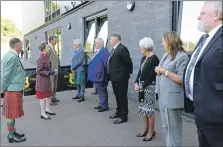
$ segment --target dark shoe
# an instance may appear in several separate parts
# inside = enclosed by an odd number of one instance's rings
[[[80,99],[80,97],[78,96],[74,97],[71,99]]]
[[[101,109],[101,107],[100,106],[96,106],[96,107],[93,108],[95,109]]]
[[[39,118],[47,120],[52,119],[49,117],[45,117],[41,115],[41,117]]]
[[[16,132],[16,129],[14,132],[14,135],[20,137],[24,137],[25,135],[24,134],[20,134]]]
[[[51,101],[50,105],[57,105],[57,102],[55,102]]]
[[[119,118],[121,116],[116,113],[113,115],[108,117],[111,119]]]
[[[149,131],[146,131],[142,134],[140,133],[135,136],[137,137],[146,137],[146,136],[148,132]]]
[[[11,143],[15,142],[19,143],[17,142],[22,142],[26,141],[26,138],[24,137],[14,136],[13,138],[9,138],[9,136],[6,138],[8,138],[8,142]]]
[[[109,108],[102,108],[97,111],[99,112],[103,112],[109,110]]]
[[[46,114],[52,115],[56,115],[56,113],[47,112],[46,110]]]
[[[90,94],[94,95],[98,95],[98,93],[97,92],[93,92]]]
[[[55,98],[52,98],[52,102],[60,102],[59,99]]]
[[[85,98],[82,98],[77,101],[78,102],[86,101],[85,100]]]
[[[119,118],[113,121],[114,124],[120,124],[126,122],[127,122],[127,117],[125,118]]]
[[[152,138],[155,138],[156,133],[155,130],[150,138],[146,138],[148,137],[143,138],[143,141],[150,141],[154,139]]]

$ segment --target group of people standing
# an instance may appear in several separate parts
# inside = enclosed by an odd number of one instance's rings
[[[156,134],[154,129],[155,119],[155,107],[156,95],[158,97],[161,121],[161,126],[165,141],[165,146],[182,146],[182,115],[183,107],[186,112],[195,112],[195,120],[197,127],[198,139],[200,147],[219,147],[223,146],[222,135],[223,137],[223,101],[222,97],[223,85],[223,64],[222,53],[223,49],[222,42],[222,2],[216,1],[204,2],[199,18],[198,29],[205,33],[200,39],[190,59],[183,48],[183,44],[180,38],[176,32],[168,32],[163,34],[162,39],[162,44],[165,52],[160,61],[154,52],[154,44],[151,38],[145,37],[139,41],[140,50],[143,56],[140,63],[140,67],[135,82],[135,91],[138,92],[138,111],[144,118],[144,123],[143,130],[136,137],[145,137],[142,141],[150,141],[154,139]],[[101,112],[109,110],[107,85],[110,80],[111,82],[117,105],[116,112],[108,118],[115,119],[112,123],[117,124],[123,123],[128,121],[128,98],[127,98],[129,79],[133,71],[133,64],[128,49],[121,42],[121,36],[113,33],[110,37],[111,52],[104,48],[104,41],[100,38],[95,38],[95,53],[90,60],[88,67],[88,80],[93,81],[94,85],[99,96],[99,104],[94,108]],[[18,55],[22,49],[22,42],[16,38],[12,38],[9,44],[12,49],[3,57],[2,64],[3,69],[2,72],[1,90],[5,93],[4,97],[3,114],[6,118],[9,132],[8,138],[9,142],[20,142],[26,140],[25,135],[17,133],[15,129],[15,119],[24,115],[22,103],[23,99],[24,76],[25,72]],[[57,76],[60,68],[59,59],[54,51],[54,46],[56,42],[55,36],[50,36],[49,43],[43,42],[39,47],[41,54],[37,61],[36,96],[40,100],[41,112],[41,118],[46,119],[50,119],[48,115],[57,115],[50,110],[50,103],[55,103],[59,101],[55,97]],[[77,95],[72,99],[78,99],[79,103],[85,100],[84,93],[85,87],[84,52],[81,48],[81,41],[78,39],[74,41],[74,50],[71,63],[71,69],[75,75],[77,90]]]

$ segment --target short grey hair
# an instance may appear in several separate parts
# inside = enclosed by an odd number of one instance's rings
[[[81,40],[79,39],[75,39],[74,42],[74,44],[77,44],[81,45]]]
[[[54,35],[49,36],[49,39],[48,39],[50,43],[52,40],[56,40],[58,38]]]
[[[222,1],[205,1],[204,4],[209,4],[214,12],[220,12],[220,19],[222,22]]]
[[[154,45],[153,40],[149,37],[145,37],[139,41],[139,44],[140,48],[147,49],[148,50],[149,49],[154,50]]]
[[[121,36],[118,34],[112,34],[111,37],[113,37],[119,40],[120,42],[121,40]]]
[[[104,40],[101,38],[96,38],[95,41],[98,41],[104,45]]]
[[[18,38],[12,38],[11,40],[10,38],[9,45],[11,49],[13,49],[17,46],[15,45],[21,44],[23,42]]]

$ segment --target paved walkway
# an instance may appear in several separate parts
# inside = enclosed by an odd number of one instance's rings
[[[39,101],[35,99],[35,96],[26,96],[24,102],[25,116],[16,121],[16,127],[19,132],[24,132],[27,137],[27,141],[23,143],[13,144],[9,144],[6,139],[7,133],[6,123],[4,119],[1,119],[1,146],[72,146],[164,146],[163,139],[161,132],[159,112],[156,112],[156,118],[155,129],[157,133],[155,140],[148,142],[142,142],[140,138],[135,137],[136,135],[141,129],[143,125],[142,118],[137,112],[137,103],[129,99],[129,120],[127,123],[116,125],[109,119],[109,115],[114,114],[116,106],[114,94],[109,88],[109,102],[110,110],[106,112],[100,113],[92,108],[97,105],[98,97],[90,94],[94,89],[86,89],[86,101],[81,103],[75,102],[77,101],[70,98],[75,95],[76,91],[67,91],[58,93],[58,97],[61,101],[58,106],[52,106],[52,110],[56,112],[57,116],[53,116],[51,120],[44,120],[40,119],[40,114]],[[184,123],[183,124],[183,146],[198,146],[197,142],[196,127],[193,120],[183,116]]]

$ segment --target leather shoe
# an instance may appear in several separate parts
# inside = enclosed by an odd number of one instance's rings
[[[80,99],[80,97],[78,96],[74,97],[71,99]]]
[[[108,117],[111,119],[119,118],[119,116],[116,112],[114,115]]]
[[[46,111],[46,114],[52,115],[56,115],[56,113],[51,112],[53,113]]]
[[[85,98],[82,98],[77,101],[78,102],[86,101],[85,100]]]
[[[102,108],[97,111],[99,112],[103,112],[109,110],[109,108]]]
[[[101,109],[101,107],[100,106],[96,106],[96,107],[93,108],[95,109]]]
[[[41,119],[43,119],[48,120],[52,118],[48,117],[45,117],[41,115]]]
[[[52,98],[52,102],[61,102],[56,98]]]
[[[18,142],[16,143],[21,142],[27,141],[26,140],[26,138],[25,137],[21,137],[14,135],[14,137],[13,138],[9,138],[9,134],[8,137],[7,136],[8,140],[9,143]]]
[[[14,135],[20,137],[24,137],[25,135],[26,134],[21,134],[16,132],[16,129],[14,132]]]
[[[127,118],[119,118],[115,120],[112,122],[115,124],[120,124],[126,122],[127,122]]]

